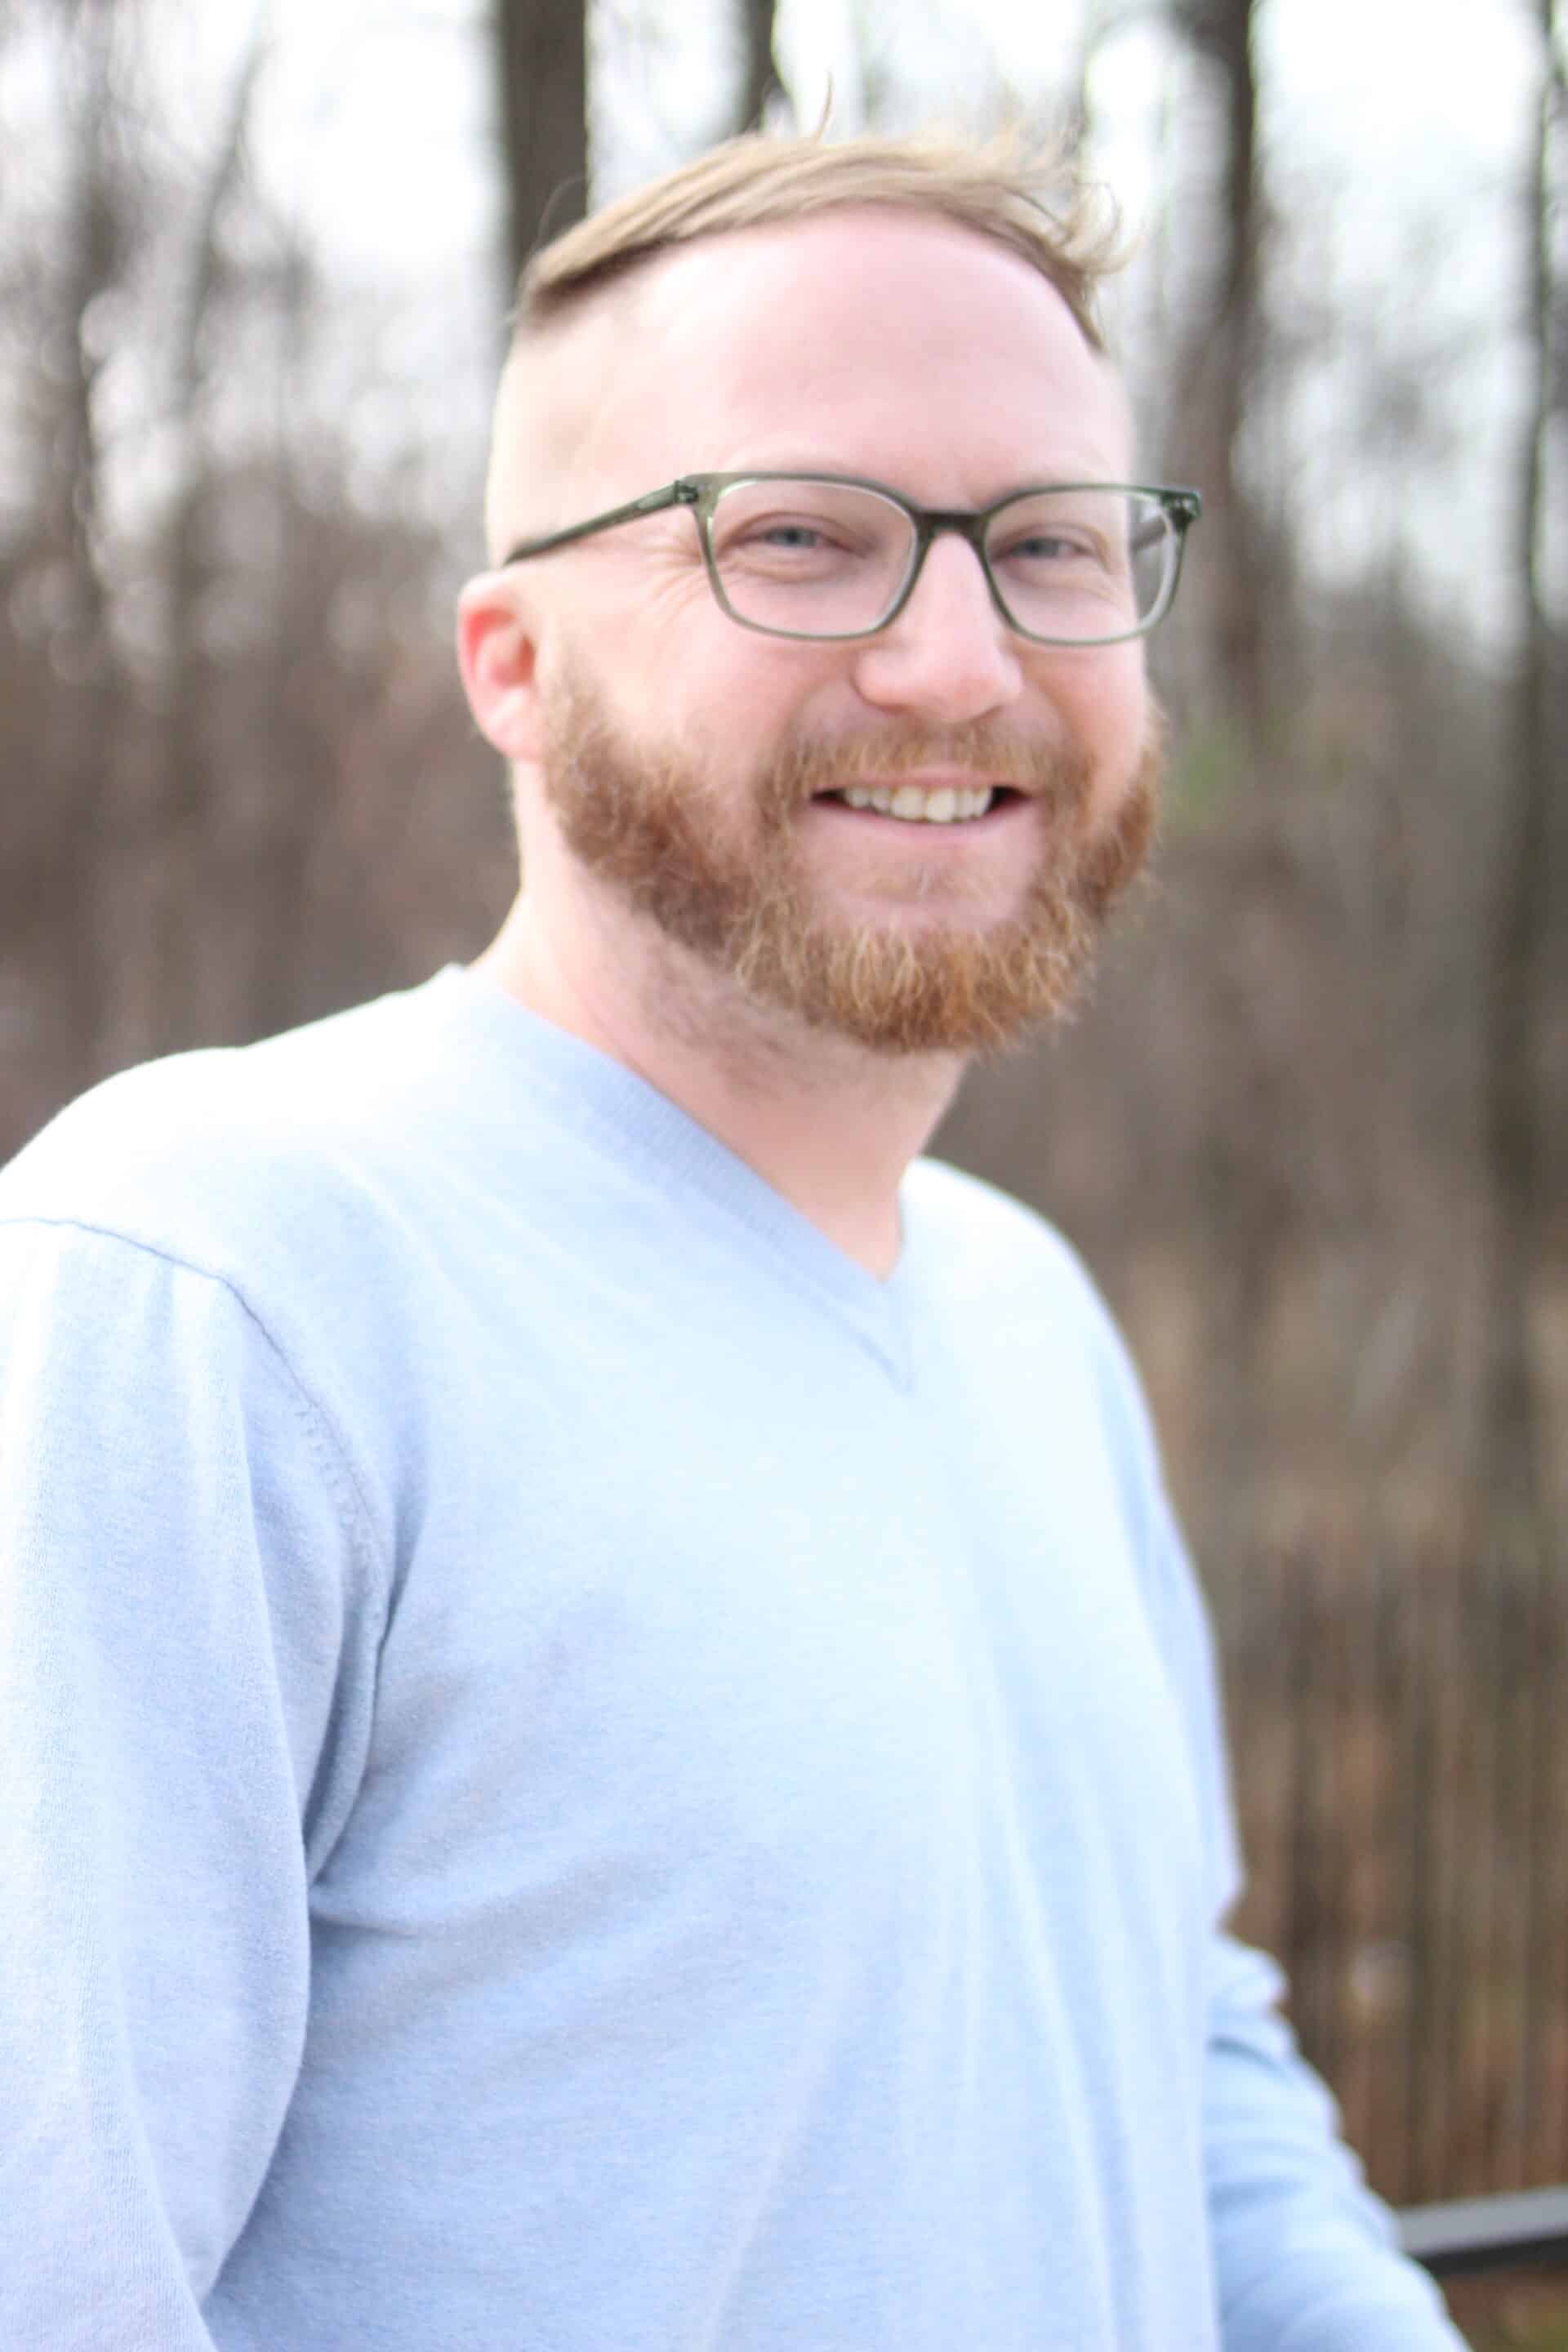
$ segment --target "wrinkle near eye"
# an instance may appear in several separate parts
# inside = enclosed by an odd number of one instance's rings
[[[646,567],[638,575],[637,601],[641,611],[657,614],[664,610],[683,613],[697,605],[711,603],[710,593],[700,554],[688,562],[674,559]]]

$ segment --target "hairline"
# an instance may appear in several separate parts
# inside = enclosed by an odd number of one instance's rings
[[[861,139],[833,147],[820,138],[788,139],[748,133],[592,214],[536,251],[522,274],[498,402],[490,478],[498,467],[501,424],[536,361],[547,366],[576,329],[603,318],[620,299],[633,306],[659,262],[752,232],[783,232],[837,215],[872,212],[925,221],[968,233],[1021,261],[1057,292],[1091,357],[1115,369],[1094,308],[1098,287],[1123,259],[1115,227],[1093,217],[1091,193],[1066,170],[1061,156],[1026,154],[1014,137],[963,147],[929,140]],[[1065,184],[1067,201],[1059,216],[1045,202],[1045,189]],[[495,554],[499,541],[492,497],[487,488],[487,530]]]
[[[1070,273],[1047,267],[1043,247],[997,224],[986,224],[956,208],[937,202],[847,192],[805,208],[747,221],[718,225],[678,236],[652,237],[612,253],[565,277],[533,283],[525,272],[516,310],[509,362],[530,345],[542,345],[621,291],[636,292],[662,261],[752,234],[784,233],[837,215],[876,212],[946,226],[979,237],[1026,263],[1062,298],[1085,344],[1098,359],[1110,359],[1108,342],[1090,303],[1076,291]]]

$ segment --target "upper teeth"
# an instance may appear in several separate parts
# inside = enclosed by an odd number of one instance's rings
[[[847,803],[856,809],[868,808],[899,818],[943,824],[977,817],[986,813],[994,796],[991,788],[967,789],[943,787],[930,791],[907,783],[896,788],[847,788],[842,795]]]

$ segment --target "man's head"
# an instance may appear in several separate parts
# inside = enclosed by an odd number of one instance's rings
[[[1005,508],[981,549],[948,522],[1041,485],[1124,485],[1134,478],[1127,406],[1093,322],[1094,287],[1108,257],[1075,205],[1058,221],[1042,206],[1042,177],[991,156],[871,141],[847,146],[742,140],[572,230],[531,266],[498,410],[487,519],[495,569],[464,595],[464,671],[479,723],[514,763],[531,888],[572,896],[593,947],[643,927],[758,1003],[885,1051],[968,1051],[999,1043],[1070,998],[1102,911],[1141,862],[1154,803],[1157,735],[1138,641],[1045,645],[1047,608],[1023,577],[1084,560],[1110,499],[1079,511]],[[793,486],[724,499],[722,521],[676,502],[509,566],[513,545],[565,530],[692,475],[856,477],[940,518],[907,604],[873,634],[818,639],[820,597],[803,632],[779,635],[776,605],[758,604],[753,548],[794,583],[830,544],[835,562],[869,562],[865,515],[912,534],[893,502],[825,514]],[[742,580],[741,620],[718,599]]]

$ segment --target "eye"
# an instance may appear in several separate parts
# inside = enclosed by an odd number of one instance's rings
[[[994,561],[1045,565],[1070,562],[1103,564],[1104,551],[1091,534],[1070,530],[1055,524],[1019,531],[992,546]]]
[[[1081,554],[1087,551],[1061,533],[1036,531],[1011,542],[1002,551],[1004,555],[1035,561],[1045,561]]]
[[[828,535],[819,523],[782,519],[752,526],[745,535],[748,543],[761,544],[784,550],[811,552],[827,544]]]
[[[721,512],[713,533],[714,554],[721,570],[730,567],[766,568],[773,572],[809,572],[813,577],[825,571],[861,565],[879,552],[868,530],[857,527],[852,517],[784,510],[726,516]]]

